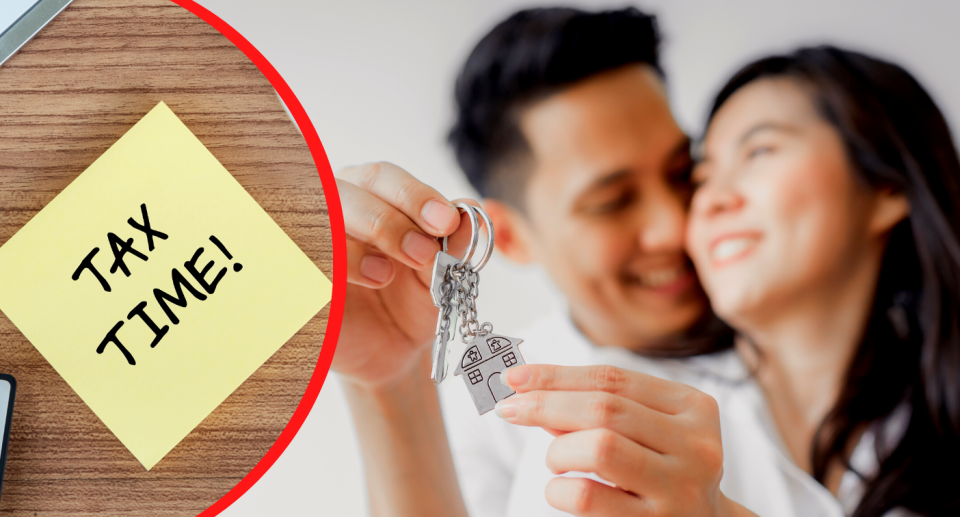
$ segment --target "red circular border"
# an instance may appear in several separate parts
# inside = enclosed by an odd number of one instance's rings
[[[266,454],[240,482],[219,500],[201,513],[198,517],[212,517],[219,514],[250,489],[269,469],[285,450],[299,430],[313,406],[329,371],[339,334],[343,314],[346,288],[346,274],[342,269],[346,263],[346,246],[344,225],[339,196],[331,167],[316,130],[298,99],[279,73],[255,47],[227,23],[193,0],[171,0],[200,18],[224,35],[249,58],[274,87],[293,116],[308,145],[318,170],[327,204],[333,239],[332,294],[331,307],[324,339],[316,367],[302,399],[290,420],[276,441]]]

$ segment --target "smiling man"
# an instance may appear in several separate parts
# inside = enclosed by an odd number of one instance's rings
[[[671,116],[658,56],[659,37],[654,19],[634,9],[589,13],[573,9],[535,9],[515,13],[482,38],[467,60],[456,84],[457,120],[449,138],[461,166],[480,195],[497,231],[496,247],[513,262],[541,264],[564,295],[565,309],[518,336],[525,340],[521,350],[528,362],[567,365],[611,364],[629,367],[631,352],[681,355],[709,350],[717,344],[707,305],[683,249],[686,207],[688,202],[689,141]],[[429,378],[429,351],[438,315],[427,290],[438,237],[453,234],[461,221],[451,202],[395,165],[380,163],[342,170],[339,181],[348,236],[348,291],[341,337],[333,367],[341,374],[363,448],[372,513],[379,515],[550,515],[566,504],[543,490],[552,475],[543,464],[548,441],[530,436],[543,430],[515,427],[489,415],[479,418],[463,392],[443,407],[449,433],[444,432],[437,393]]]
[[[513,261],[541,264],[566,297],[571,319],[594,344],[640,349],[687,329],[703,313],[704,301],[682,247],[687,196],[686,173],[690,165],[687,138],[674,122],[668,108],[661,76],[651,64],[629,64],[597,73],[526,105],[514,120],[506,120],[488,138],[493,140],[516,130],[517,147],[524,146],[503,158],[518,165],[491,165],[470,175],[498,232],[498,249]],[[467,109],[451,138],[464,170],[480,167],[469,157],[485,143],[466,128]],[[462,106],[476,106],[492,102],[483,98],[461,101]],[[517,93],[517,97],[544,95],[531,86],[532,92]]]

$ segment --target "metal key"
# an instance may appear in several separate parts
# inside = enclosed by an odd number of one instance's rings
[[[452,333],[456,327],[458,309],[453,295],[453,287],[452,270],[458,260],[454,257],[442,251],[437,253],[435,260],[430,290],[434,305],[439,308],[439,313],[432,353],[432,361],[431,378],[435,384],[441,383],[446,375],[446,346],[452,337]]]
[[[447,253],[448,247],[448,237],[443,238],[443,250],[436,254],[431,282],[430,291],[433,302],[439,309],[438,320],[432,352],[432,361],[431,378],[435,384],[440,384],[446,376],[446,347],[456,329],[458,309],[455,294],[455,287],[454,270],[463,269],[469,267],[469,261],[475,251],[479,236],[477,214],[470,205],[461,202],[456,204],[458,209],[468,214],[471,224],[471,235],[467,250],[463,258],[459,260]]]
[[[431,279],[430,292],[435,306],[440,307],[443,296],[441,291],[443,283],[451,278],[451,268],[459,262],[457,258],[450,255],[444,251],[439,251],[435,256],[432,278]]]

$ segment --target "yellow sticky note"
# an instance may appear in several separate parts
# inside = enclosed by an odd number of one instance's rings
[[[165,104],[160,103],[19,231],[0,250],[0,308],[139,461],[149,470],[159,461],[331,299],[331,283]]]

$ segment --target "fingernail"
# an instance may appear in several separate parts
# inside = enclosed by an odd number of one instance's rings
[[[421,214],[422,219],[440,233],[448,228],[458,217],[458,212],[456,208],[436,200],[431,200],[426,203],[422,209]]]
[[[515,367],[511,367],[504,371],[500,379],[502,383],[508,387],[515,388],[522,386],[528,382],[530,378],[530,373],[527,368]]]
[[[387,259],[373,255],[367,255],[361,260],[360,269],[361,275],[377,283],[382,283],[387,281],[392,273],[392,263]]]
[[[404,238],[401,244],[402,251],[409,257],[420,264],[426,264],[432,261],[436,253],[439,249],[439,245],[436,240],[414,231],[410,231]]]
[[[503,399],[495,404],[495,412],[497,416],[503,419],[508,420],[516,416],[517,414],[517,408],[521,399],[512,397],[512,398]]]

